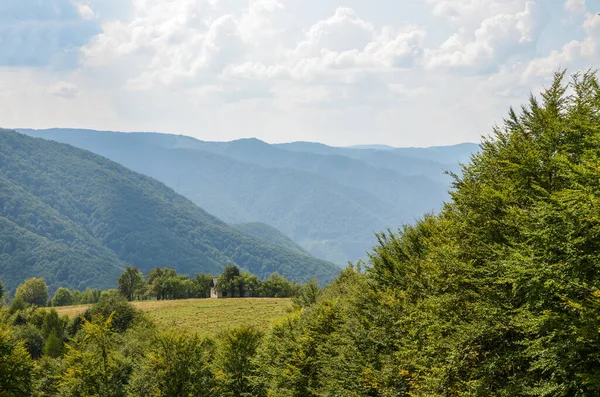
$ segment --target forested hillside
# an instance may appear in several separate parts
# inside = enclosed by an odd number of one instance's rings
[[[450,180],[443,170],[458,171],[458,160],[465,160],[477,147],[469,144],[446,148],[377,150],[367,149],[336,148],[314,143],[296,143],[281,145],[271,145],[255,139],[247,139],[231,142],[204,142],[189,137],[163,134],[101,132],[95,131],[54,129],[50,130],[22,130],[24,133],[68,143],[101,154],[134,170],[158,179],[210,212],[229,223],[245,223],[262,222],[277,228],[314,255],[344,266],[348,260],[362,259],[376,242],[375,232],[412,222],[424,213],[440,209],[446,198]],[[443,162],[433,161],[438,156]]]
[[[439,215],[429,216],[397,232],[380,234],[380,242],[362,271],[347,269],[328,289],[317,304],[280,322],[268,335],[258,356],[268,390],[274,395],[331,396],[600,396],[600,238],[600,173],[600,85],[594,73],[586,73],[567,83],[561,73],[539,99],[533,97],[521,111],[511,110],[503,126],[483,141],[482,150],[455,181],[451,200]]]
[[[131,265],[146,271],[157,266],[169,266],[182,273],[220,273],[224,266],[236,264],[261,277],[277,272],[294,281],[305,281],[315,277],[324,282],[330,281],[337,271],[335,266],[300,252],[286,249],[232,228],[157,181],[129,170],[100,156],[70,146],[2,130],[0,136],[0,274],[10,290],[25,278],[44,276],[52,289],[62,285],[76,288],[112,286],[124,265]]]
[[[263,223],[243,223],[239,224],[232,224],[233,227],[249,235],[251,235],[286,249],[303,253],[307,253],[308,252],[288,237],[275,228]]]

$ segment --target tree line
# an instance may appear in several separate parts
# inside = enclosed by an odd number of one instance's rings
[[[57,289],[51,299],[49,295],[49,288],[43,278],[33,278],[26,280],[17,287],[11,306],[16,307],[24,307],[28,305],[55,307],[97,303],[102,296],[115,291],[121,294],[129,301],[156,299],[161,300],[168,300],[202,298],[209,298],[213,279],[217,279],[216,288],[220,291],[225,292],[225,296],[288,298],[296,295],[301,289],[301,285],[290,281],[277,273],[272,274],[264,280],[245,272],[241,272],[237,266],[227,266],[219,277],[215,277],[209,274],[198,274],[192,277],[177,273],[174,269],[157,267],[151,270],[146,276],[137,268],[127,266],[117,281],[117,287],[114,291],[110,290],[102,291],[98,289],[87,289],[83,292],[62,287]],[[0,280],[0,300],[5,292]],[[7,295],[4,300],[9,300]]]
[[[272,274],[264,280],[247,272],[241,272],[237,266],[226,266],[220,276],[216,277],[209,274],[198,274],[194,277],[178,274],[174,269],[164,268],[154,268],[145,277],[139,269],[127,267],[118,280],[118,290],[130,301],[136,300],[155,299],[161,300],[169,299],[209,298],[213,279],[217,280],[215,287],[222,292],[228,292],[230,296],[271,297],[286,298],[294,296],[300,290],[300,284],[289,281],[277,273]]]

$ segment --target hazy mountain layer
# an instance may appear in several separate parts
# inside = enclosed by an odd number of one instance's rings
[[[148,133],[124,133],[54,129],[35,131],[26,129],[25,133],[72,144],[95,152],[163,182],[210,212],[231,223],[262,222],[277,228],[314,255],[344,266],[347,261],[362,258],[375,242],[374,234],[389,227],[396,228],[407,222],[412,222],[427,212],[438,210],[446,199],[450,179],[443,170],[458,171],[458,161],[468,157],[477,145],[467,144],[453,147],[377,150],[373,149],[337,148],[315,143],[298,143],[271,145],[256,139],[246,139],[230,142],[206,142],[183,136]],[[433,161],[436,156],[444,162]]]

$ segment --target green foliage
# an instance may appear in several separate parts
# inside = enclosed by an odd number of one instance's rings
[[[293,299],[293,303],[298,307],[307,307],[311,306],[315,304],[319,298],[322,292],[321,288],[320,288],[316,279],[313,279],[308,283],[304,285],[300,288],[298,293]]]
[[[52,306],[58,307],[63,306],[68,306],[73,304],[74,303],[73,296],[70,290],[66,288],[62,287],[58,289],[57,289],[52,300]]]
[[[257,378],[258,372],[258,365],[255,363],[254,358],[261,341],[262,335],[260,332],[250,327],[240,327],[232,330],[221,336],[216,363],[217,375],[218,395],[225,397],[259,397],[265,395],[266,392],[261,383]]]
[[[0,324],[0,395],[8,397],[27,397],[31,396],[32,390],[32,382],[33,364],[29,355],[22,341],[16,342],[10,332]]]
[[[266,280],[262,281],[257,277],[246,272],[240,273],[239,267],[233,266],[227,266],[217,281],[217,288],[222,292],[224,297],[265,297],[286,298],[294,296],[299,290],[299,285],[289,281],[282,276],[276,273],[270,275]]]
[[[23,299],[22,297],[15,297],[12,301],[10,306],[9,309],[9,313],[13,314],[25,309],[27,305]]]
[[[130,396],[165,397],[175,397],[212,396],[213,381],[214,377],[210,367],[211,357],[214,351],[213,344],[208,340],[203,340],[194,335],[171,332],[157,335],[151,344],[141,364],[132,375],[128,390]]]
[[[212,282],[213,278],[210,274],[197,274],[193,280],[194,287],[194,291],[198,294],[194,297],[201,298],[210,298],[210,286]]]
[[[118,288],[121,293],[126,297],[128,301],[132,301],[136,298],[136,293],[143,293],[142,288],[144,284],[143,274],[140,270],[128,266],[118,280]]]
[[[2,304],[3,300],[5,291],[4,290],[4,285],[1,279],[0,282],[0,307]]]
[[[58,394],[59,379],[63,369],[62,361],[48,355],[46,355],[35,362],[33,378],[34,390],[33,396],[57,396]]]
[[[56,312],[30,307],[0,312],[0,395],[31,396],[32,364],[26,347],[37,357],[45,343],[48,355],[59,354],[60,331],[72,336],[63,359],[42,358],[35,367],[35,389],[55,396],[258,396],[305,397],[341,396],[356,397],[427,396],[463,397],[488,396],[591,396],[600,395],[600,314],[600,177],[600,85],[594,72],[575,75],[568,85],[562,72],[557,74],[553,84],[518,113],[512,109],[503,126],[482,144],[482,149],[455,179],[452,199],[438,215],[428,215],[413,225],[381,233],[367,263],[347,268],[329,285],[321,290],[316,280],[301,288],[276,273],[263,282],[230,266],[221,277],[224,286],[240,290],[254,284],[260,293],[296,295],[296,310],[274,324],[264,337],[251,328],[235,329],[223,335],[216,344],[190,335],[155,334],[151,326],[143,327],[144,320],[118,292],[108,292],[85,314],[66,328]],[[205,287],[208,277],[184,278],[171,269],[157,269],[149,275],[149,289],[164,299],[187,294],[195,284]],[[7,382],[6,376],[18,376],[19,383]],[[5,323],[14,329],[6,333]]]
[[[14,328],[14,337],[18,340],[23,341],[23,345],[27,350],[30,356],[34,359],[36,359],[42,356],[45,341],[44,336],[41,330],[32,324],[24,324]]]
[[[274,273],[261,283],[259,287],[259,296],[269,297],[284,298],[291,297],[297,294],[299,287],[299,285],[291,282],[287,280],[282,276],[276,273]]]
[[[91,304],[96,303],[100,300],[102,291],[99,289],[92,289],[88,288],[82,293],[77,290],[73,292],[73,304]]]
[[[174,291],[172,289],[175,283],[168,281],[172,278],[177,276],[176,270],[167,268],[162,268],[158,267],[151,270],[148,275],[148,294],[155,297],[159,300],[168,299],[168,296],[173,294]]]
[[[110,318],[109,324],[115,332],[123,333],[134,325],[134,321],[139,317],[139,313],[121,294],[110,294],[101,298],[99,302],[95,304],[87,310],[82,315],[85,319],[84,323],[92,321],[95,317],[100,317],[105,319]]]
[[[518,112],[511,110],[504,126],[483,142],[481,151],[456,179],[451,200],[439,215],[430,216],[397,232],[379,234],[379,246],[371,253],[366,275],[348,268],[312,305],[277,324],[267,336],[259,355],[264,380],[274,396],[386,396],[409,395],[448,396],[588,396],[600,394],[600,376],[597,357],[600,346],[600,282],[598,277],[600,186],[600,90],[596,74],[590,72],[574,76],[568,85],[561,72],[550,87]]]
[[[43,350],[44,355],[55,358],[61,356],[63,351],[63,345],[62,341],[55,333],[51,333],[46,340]]]
[[[239,295],[238,283],[238,279],[240,276],[240,269],[236,266],[226,266],[218,281],[218,287],[224,294],[228,294],[228,296],[234,296],[236,289]]]
[[[49,335],[54,334],[62,338],[64,336],[67,319],[63,318],[64,319],[59,318],[58,313],[53,309],[44,312],[43,322],[40,327],[43,334],[46,339]]]
[[[43,278],[32,278],[25,280],[25,282],[17,287],[15,295],[15,298],[22,299],[25,303],[42,307],[46,306],[48,301],[48,286]]]
[[[58,384],[59,396],[85,396],[116,397],[125,396],[125,387],[130,370],[121,352],[116,348],[121,340],[120,335],[115,332],[112,323],[112,316],[108,318],[99,315],[91,322],[84,320],[81,339],[67,345],[67,350],[64,359],[67,370],[61,374]]]

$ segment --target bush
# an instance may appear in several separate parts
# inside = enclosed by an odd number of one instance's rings
[[[116,332],[123,333],[132,326],[139,313],[122,295],[117,292],[113,293],[103,294],[100,301],[84,312],[83,317],[89,321],[91,321],[95,316],[100,315],[105,318],[109,318],[112,314],[112,321],[111,326]]]
[[[20,340],[24,341],[25,347],[33,359],[37,359],[42,356],[45,342],[42,332],[37,328],[30,324],[19,326],[14,328],[14,337],[16,340]]]
[[[73,304],[73,298],[71,293],[69,289],[65,288],[59,288],[56,292],[52,300],[52,306],[58,307],[63,306],[69,306]]]

